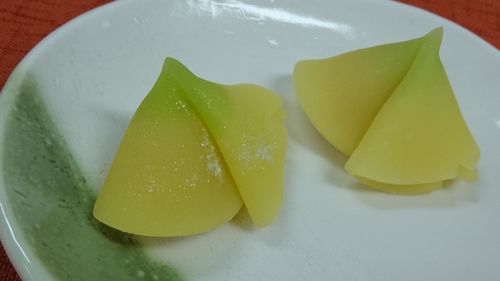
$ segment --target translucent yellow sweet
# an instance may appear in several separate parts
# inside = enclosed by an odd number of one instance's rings
[[[242,201],[231,176],[211,136],[191,106],[181,95],[181,90],[164,69],[162,77],[142,103],[135,114],[117,152],[105,183],[95,205],[94,212],[95,217],[106,224],[126,232],[150,236],[179,236],[203,232],[230,220],[242,206]]]
[[[185,92],[213,135],[234,179],[245,204],[255,224],[259,226],[264,226],[270,224],[276,216],[281,206],[283,189],[283,179],[286,144],[286,131],[283,125],[285,115],[280,98],[264,88],[248,84],[243,84],[232,86],[219,85],[198,78],[180,63],[172,61],[170,65],[175,76],[181,84],[186,86]],[[204,89],[201,95],[199,89]]]
[[[325,60],[307,61],[300,62],[295,68],[294,77],[297,94],[306,113],[319,132],[331,143],[350,157],[345,167],[347,171],[366,185],[389,192],[404,193],[423,193],[439,188],[444,180],[460,177],[472,180],[475,176],[475,167],[479,158],[479,150],[464,121],[439,56],[439,49],[442,37],[442,29],[437,29],[418,39],[355,51]]]
[[[412,63],[416,53],[421,45],[421,40],[416,39],[400,44],[388,44],[360,50],[325,59],[299,61],[296,65],[293,74],[296,92],[303,108],[311,122],[323,136],[338,149],[347,155],[351,155],[382,106],[402,79]]]
[[[121,143],[94,208],[94,216],[103,223],[123,231],[144,236],[181,236],[204,232],[228,221],[239,211],[244,201],[255,223],[260,226],[269,224],[276,216],[281,205],[283,186],[283,170],[286,136],[283,124],[283,112],[279,98],[261,87],[250,85],[225,86],[198,78],[176,60],[168,58],[156,84],[137,110]]]
[[[231,121],[227,123],[227,131],[231,133],[217,139],[220,148],[228,164],[244,202],[256,226],[265,226],[270,224],[277,215],[281,206],[284,182],[284,164],[286,148],[286,131],[284,127],[277,124],[283,124],[285,113],[281,108],[281,100],[274,96],[271,100],[269,94],[261,88],[259,89],[251,85],[241,85],[227,88],[233,103],[239,106],[234,106],[234,116]],[[253,110],[260,107],[259,111]]]

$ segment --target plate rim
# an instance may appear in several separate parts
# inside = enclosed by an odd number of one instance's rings
[[[87,11],[81,14],[58,27],[47,35],[30,50],[15,67],[5,82],[0,92],[0,155],[3,155],[6,117],[8,114],[8,110],[11,106],[17,93],[16,89],[19,82],[16,78],[23,75],[30,67],[34,60],[53,44],[57,42],[58,38],[63,36],[79,25],[93,18],[105,13],[109,10],[116,9],[121,5],[126,6],[134,0],[124,0],[122,1],[112,1]],[[24,252],[23,248],[29,247],[26,242],[22,232],[18,227],[13,216],[9,201],[6,196],[4,178],[0,174],[0,240],[7,256],[21,279],[26,281],[43,280],[53,281],[57,280],[38,257],[32,251]],[[493,56],[500,58],[500,53],[496,47],[469,29],[442,16],[438,15],[419,7],[397,1],[385,0],[355,0],[359,2],[369,3],[373,5],[386,5],[391,6],[395,5],[424,17],[429,17],[437,19],[449,28],[453,28],[469,40],[479,43],[480,47],[489,52]],[[0,159],[0,171],[3,171],[3,159]],[[350,2],[347,0],[341,0],[341,2]],[[16,236],[20,236],[20,243]]]

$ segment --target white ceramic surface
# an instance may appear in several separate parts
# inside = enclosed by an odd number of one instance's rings
[[[287,126],[289,133],[284,207],[275,224],[263,229],[255,229],[244,217],[206,234],[180,239],[141,239],[145,250],[156,259],[164,261],[182,274],[186,280],[373,280],[500,280],[500,189],[498,179],[500,160],[500,52],[463,28],[427,12],[394,2],[369,0],[345,1],[281,1],[191,0],[186,1],[123,1],[115,2],[85,14],[57,30],[36,47],[17,68],[11,77],[21,76],[28,71],[37,77],[40,98],[47,104],[51,115],[91,187],[98,189],[104,178],[116,148],[135,109],[154,83],[166,55],[176,57],[201,77],[223,83],[251,82],[270,88],[283,98],[288,112]],[[395,196],[372,191],[358,184],[342,170],[345,159],[316,133],[302,112],[294,95],[291,77],[293,66],[298,60],[331,56],[354,49],[418,37],[438,26],[445,27],[441,56],[464,116],[481,149],[482,155],[479,165],[479,180],[472,183],[456,181],[444,189],[423,196]],[[30,248],[14,217],[2,183],[0,187],[0,232],[3,244],[24,280],[46,281],[55,279]],[[12,77],[3,89],[0,101],[0,143],[4,140],[5,111],[11,106],[17,80]]]

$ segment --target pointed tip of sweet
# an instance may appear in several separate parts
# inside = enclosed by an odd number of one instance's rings
[[[164,64],[181,64],[180,61],[179,61],[176,59],[172,57],[166,57],[164,61]]]
[[[164,61],[163,68],[164,72],[165,70],[168,71],[175,70],[174,73],[180,71],[189,73],[194,75],[187,67],[178,60],[174,58],[170,57],[167,57]]]
[[[441,45],[442,40],[444,31],[443,27],[438,27],[432,30],[422,37],[424,40],[425,38],[427,42],[434,42],[437,46]]]
[[[167,68],[171,66],[177,66],[182,64],[177,60],[174,58],[170,57],[166,57],[163,64],[163,68]]]
[[[435,28],[426,34],[435,34],[439,36],[442,36],[443,34],[443,32],[444,28],[442,27],[437,27]]]

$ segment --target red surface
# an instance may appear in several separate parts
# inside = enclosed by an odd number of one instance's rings
[[[56,28],[69,20],[86,11],[110,1],[104,0],[82,0],[78,1],[58,0],[24,0],[20,1],[10,0],[1,0],[0,5],[0,87],[2,87],[13,69],[27,53],[31,49],[44,37]],[[500,49],[500,0],[456,0],[452,1],[432,0],[401,0],[403,2],[420,7],[447,18],[469,29],[496,47]],[[11,265],[2,247],[0,245],[0,281],[19,281],[20,279]]]

